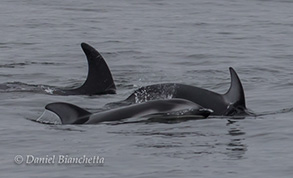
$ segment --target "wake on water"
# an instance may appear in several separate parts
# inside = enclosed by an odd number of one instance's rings
[[[30,84],[19,82],[8,82],[0,84],[0,93],[14,93],[23,92],[39,94],[46,94],[53,95],[54,90],[55,91],[58,91],[57,87],[47,85],[39,84]],[[65,88],[63,89],[70,89],[74,88],[80,84],[76,84],[71,87]]]

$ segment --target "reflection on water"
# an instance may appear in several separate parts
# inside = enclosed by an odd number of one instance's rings
[[[230,121],[228,126],[230,127],[228,131],[228,135],[232,136],[231,137],[230,141],[227,145],[226,151],[227,150],[228,150],[227,155],[230,159],[243,159],[248,147],[245,143],[243,143],[245,140],[245,133],[239,125],[238,126],[237,122],[232,123]]]
[[[147,130],[125,130],[108,132],[108,133],[122,135],[129,137],[142,137],[143,139],[134,144],[136,147],[150,150],[150,152],[154,151],[151,155],[175,158],[194,159],[198,157],[202,157],[218,153],[226,156],[232,160],[238,160],[243,159],[248,147],[245,141],[246,134],[243,129],[237,121],[231,122],[230,120],[227,126],[222,126],[222,130],[223,129],[227,128],[228,135],[222,132],[218,132],[212,124],[208,127],[204,128],[195,128],[186,126],[184,129],[177,130],[179,123],[174,123],[172,128],[170,126],[168,130],[162,129],[152,129],[150,124]],[[226,122],[226,120],[222,120],[214,120],[209,122],[213,122],[221,123]],[[196,121],[190,123],[196,124]],[[182,122],[183,124],[187,124],[187,122]],[[230,136],[227,139],[226,135]],[[144,122],[139,124],[145,124]]]

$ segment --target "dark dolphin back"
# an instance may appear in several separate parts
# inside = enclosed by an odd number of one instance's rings
[[[171,96],[173,98],[180,98],[188,100],[198,104],[206,108],[212,109],[214,111],[211,115],[247,115],[246,111],[245,98],[244,91],[240,80],[237,74],[234,69],[230,67],[231,83],[229,90],[226,94],[220,94],[201,88],[183,84],[170,83],[164,84],[159,84],[147,86],[141,88],[137,90],[131,95],[122,103],[129,104],[137,101],[141,101],[145,102],[145,97],[148,100],[165,99]]]
[[[211,108],[214,112],[211,114],[216,115],[240,115],[245,114],[247,109],[246,110],[245,97],[243,87],[239,78],[237,74],[234,69],[231,67],[228,69],[230,70],[231,82],[229,90],[224,94],[219,94],[211,91],[196,87],[185,85],[179,85],[179,89],[177,90],[177,94],[175,94],[175,97],[188,99],[206,108]]]
[[[224,97],[220,94],[201,88],[188,85],[186,85],[178,84],[178,88],[177,88],[176,92],[173,97],[176,98],[183,98],[189,100],[202,106],[206,108],[212,109],[214,112],[211,114],[214,115],[223,115],[227,107],[227,104],[223,98]]]
[[[161,100],[151,101],[144,103],[136,104],[132,105],[95,113],[91,113],[79,107],[72,104],[59,102],[55,103],[51,103],[46,106],[44,112],[37,121],[43,121],[43,123],[50,123],[46,121],[54,121],[54,123],[58,123],[65,124],[95,124],[106,121],[117,121],[129,118],[156,117],[157,118],[173,118],[175,119],[187,117],[194,119],[203,119],[209,116],[212,110],[204,108],[192,102],[187,100],[177,99],[172,99],[168,100]]]

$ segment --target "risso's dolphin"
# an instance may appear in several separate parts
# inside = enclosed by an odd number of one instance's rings
[[[154,118],[159,121],[161,118],[176,119],[182,118],[197,119],[203,119],[209,116],[212,110],[204,108],[190,101],[182,99],[171,99],[167,100],[160,100],[145,102],[146,103],[135,104],[105,111],[103,111],[96,113],[91,113],[77,106],[72,104],[59,102],[46,105],[43,114],[35,121],[44,123],[65,124],[96,124],[101,122],[114,121],[118,121],[129,118]]]
[[[141,103],[152,100],[174,98],[179,98],[188,100],[198,104],[205,108],[213,109],[212,115],[225,116],[233,116],[246,115],[249,113],[246,108],[244,91],[240,80],[237,74],[234,69],[230,67],[231,82],[230,89],[224,94],[220,94],[204,89],[193,86],[183,84],[171,83],[167,83],[151,85],[142,87],[138,89],[132,94],[124,101],[120,102],[122,105],[125,104],[127,105],[135,103]],[[118,103],[113,103],[119,105],[119,101]]]
[[[80,87],[72,89],[60,89],[54,88],[50,90],[51,95],[52,94],[63,95],[88,95],[109,94],[115,94],[116,92],[116,88],[110,71],[108,66],[103,58],[100,53],[91,46],[85,43],[81,43],[81,46],[87,58],[88,64],[88,75],[85,82]]]

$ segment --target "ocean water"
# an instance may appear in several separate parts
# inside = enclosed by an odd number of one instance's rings
[[[293,54],[293,16],[292,12],[293,0],[249,0],[245,1],[229,0],[216,1],[208,0],[187,0],[183,1],[167,0],[125,1],[87,0],[83,1],[71,0],[56,1],[2,0],[0,4],[0,52],[0,109],[1,113],[0,136],[0,171],[2,177],[52,177],[56,178],[77,177],[127,177],[131,178],[158,177],[265,177],[269,178],[282,177],[292,177],[293,171]],[[58,101],[69,102],[90,110],[94,110],[108,103],[123,100],[138,87],[156,83],[173,82],[192,85],[223,93],[229,88],[230,78],[228,69],[231,65],[236,70],[243,84],[246,96],[247,107],[259,116],[231,122],[228,118],[213,118],[168,124],[164,123],[147,123],[119,124],[103,123],[96,125],[46,125],[30,121],[41,116],[46,104]],[[92,45],[103,55],[111,70],[117,87],[117,95],[89,96],[55,96],[44,93],[42,86],[69,87],[79,86],[85,80],[87,73],[87,63],[80,46],[81,41]],[[71,158],[99,158],[99,164],[71,163],[58,163],[60,156]],[[55,162],[47,163],[29,163],[32,156],[36,158],[52,158]]]

